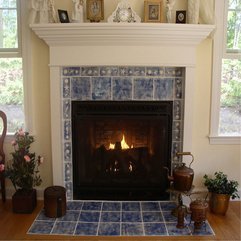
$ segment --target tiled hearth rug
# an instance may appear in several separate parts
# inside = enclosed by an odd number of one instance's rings
[[[190,225],[190,216],[188,215],[185,220],[187,226],[183,229],[176,228],[177,218],[171,214],[171,210],[176,206],[174,202],[142,201],[141,202],[135,201],[69,201],[67,204],[67,211],[65,216],[56,219],[46,217],[43,209],[39,214],[29,229],[28,234],[64,235],[81,236],[174,236],[199,235],[200,236],[215,235],[207,220],[200,230],[194,232],[193,227],[193,221]]]

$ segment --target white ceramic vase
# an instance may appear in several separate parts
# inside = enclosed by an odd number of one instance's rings
[[[188,19],[188,23],[191,24],[198,24],[199,18],[199,14],[200,0],[188,0],[188,13],[187,11]]]

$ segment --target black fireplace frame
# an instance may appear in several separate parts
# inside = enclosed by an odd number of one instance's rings
[[[169,200],[169,195],[166,191],[169,185],[165,169],[163,171],[163,166],[171,167],[172,147],[172,136],[173,114],[173,101],[72,101],[71,107],[72,111],[72,138],[73,160],[73,199],[89,199],[93,200],[97,199],[108,200]],[[141,114],[143,115],[156,117],[165,116],[168,120],[168,133],[166,143],[168,149],[167,153],[166,162],[159,166],[163,177],[162,181],[163,185],[162,189],[157,186],[151,186],[147,183],[141,186],[135,185],[128,183],[124,186],[117,185],[103,186],[76,185],[76,181],[78,178],[78,172],[76,167],[77,163],[75,157],[78,147],[75,141],[76,135],[75,129],[77,124],[77,119],[83,116],[89,116],[93,117],[96,116],[107,115],[110,108],[111,110],[110,114],[115,117],[122,116],[137,116]]]

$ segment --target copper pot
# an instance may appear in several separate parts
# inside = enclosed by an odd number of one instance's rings
[[[174,189],[178,191],[185,192],[190,190],[192,186],[194,176],[194,172],[192,168],[190,168],[191,165],[194,160],[194,159],[193,155],[189,152],[180,152],[182,153],[177,153],[177,157],[178,156],[190,155],[192,158],[192,160],[189,166],[190,167],[186,167],[185,163],[181,163],[181,165],[180,165],[173,170],[173,176],[168,176],[168,179],[173,182]],[[165,170],[166,168],[169,172],[168,168],[165,167]]]
[[[194,221],[194,225],[195,229],[200,229],[202,225],[206,220],[207,212],[208,208],[208,204],[207,201],[198,199],[196,200],[191,202],[190,205],[191,217],[191,221]]]

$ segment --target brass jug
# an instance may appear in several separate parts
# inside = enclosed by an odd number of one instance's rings
[[[186,167],[185,163],[181,163],[181,165],[177,167],[173,170],[173,176],[168,175],[168,177],[169,181],[173,182],[173,186],[175,190],[183,192],[186,192],[190,190],[192,186],[194,176],[194,172],[192,168],[190,168],[191,165],[194,160],[194,159],[193,155],[189,152],[180,152],[175,155],[180,156],[188,155],[192,157],[192,160],[189,166],[190,167]],[[164,168],[167,169],[169,171],[167,167]]]

